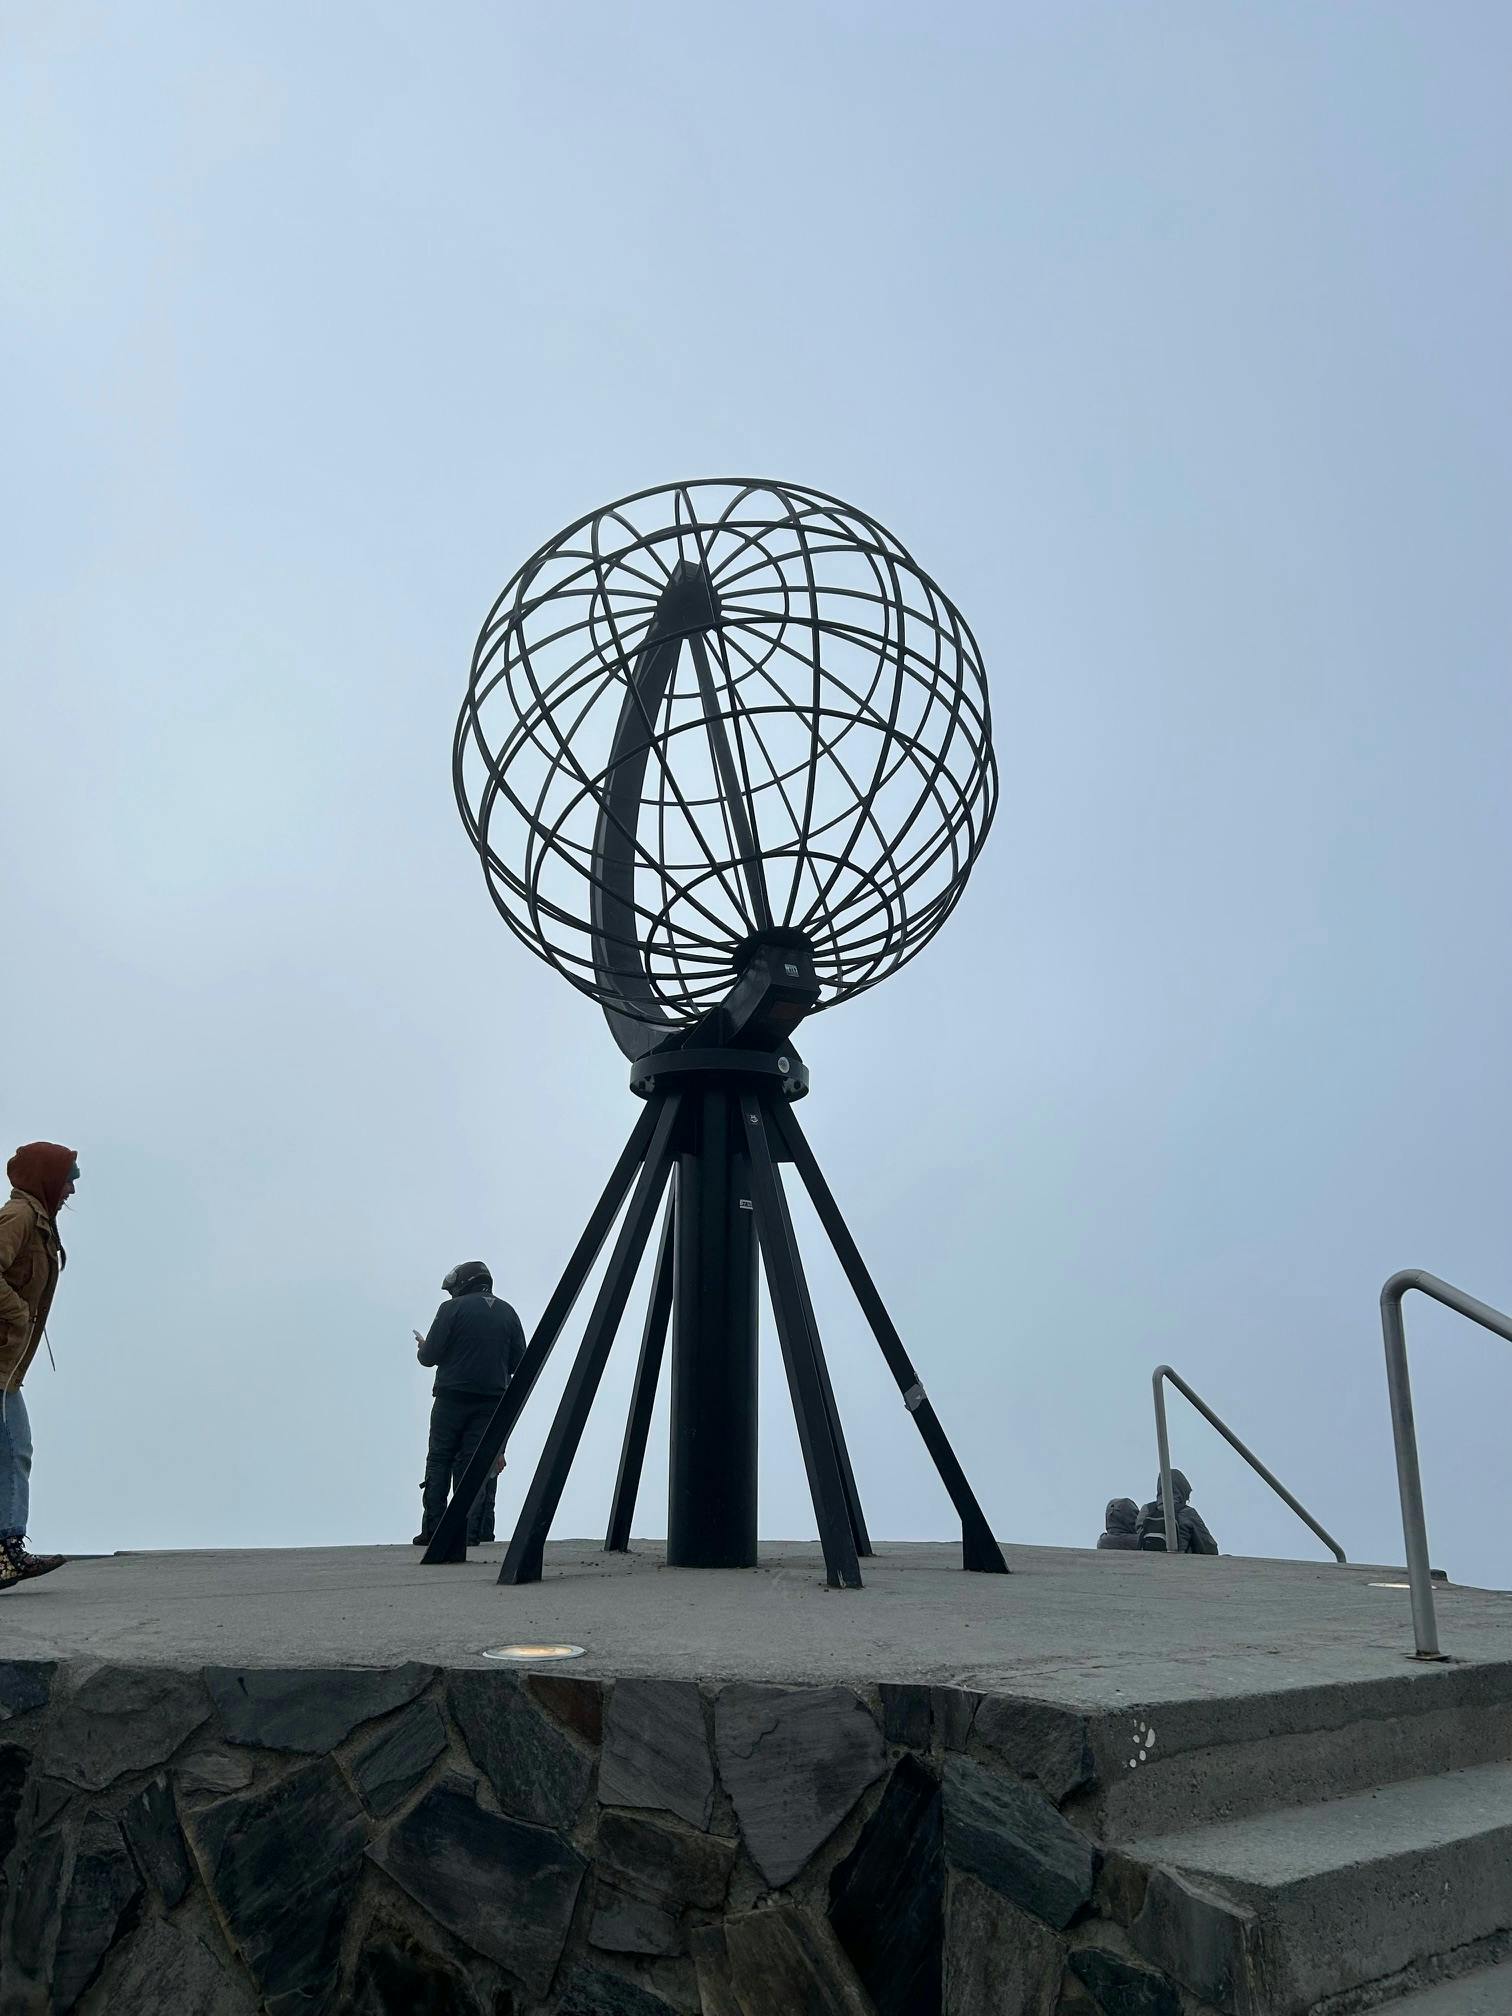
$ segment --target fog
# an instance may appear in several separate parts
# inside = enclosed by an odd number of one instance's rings
[[[601,1015],[513,939],[496,916],[450,795],[450,739],[479,622],[514,567],[562,525],[624,491],[695,474],[783,476],[849,497],[900,536],[973,623],[991,682],[1003,804],[970,889],[938,940],[896,979],[806,1027],[807,1129],[996,1530],[1014,1541],[1091,1544],[1108,1496],[1153,1494],[1152,1366],[1175,1363],[1360,1560],[1402,1559],[1376,1297],[1393,1269],[1421,1265],[1509,1308],[1508,752],[1512,20],[1501,6],[711,5],[679,14],[615,7],[14,3],[0,21],[0,334],[12,516],[0,566],[0,781],[5,838],[0,1136],[69,1143],[82,1161],[51,1343],[26,1383],[36,1442],[33,1544],[62,1550],[402,1541],[415,1530],[429,1390],[412,1354],[453,1262],[480,1253],[531,1327],[638,1108]],[[1433,1556],[1457,1579],[1512,1582],[1501,1496],[1512,1359],[1497,1341],[1418,1300],[1408,1308]],[[948,1537],[950,1508],[811,1218],[797,1217],[873,1537]],[[1313,1538],[1178,1400],[1173,1451],[1226,1551],[1317,1555]],[[635,1351],[637,1298],[559,1512],[559,1535],[601,1535]],[[814,1532],[774,1340],[763,1358],[762,1534]],[[500,1496],[501,1529],[517,1507],[577,1336],[569,1330],[521,1423]],[[664,1426],[656,1427],[636,1529],[665,1531]]]

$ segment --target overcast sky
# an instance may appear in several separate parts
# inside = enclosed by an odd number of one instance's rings
[[[482,1253],[530,1327],[637,1110],[604,1022],[497,920],[450,797],[449,742],[479,621],[518,562],[568,520],[623,492],[686,475],[775,474],[847,496],[897,532],[973,622],[990,671],[1004,799],[991,840],[957,915],[914,966],[806,1030],[808,1130],[997,1531],[1017,1541],[1091,1543],[1109,1494],[1152,1495],[1151,1367],[1169,1358],[1361,1559],[1402,1558],[1376,1299],[1392,1269],[1422,1265],[1512,1308],[1508,757],[1512,17],[1503,4],[781,4],[676,7],[8,1],[0,15],[0,327],[9,523],[0,558],[0,773],[5,839],[0,1135],[75,1144],[83,1166],[48,1364],[32,1370],[35,1545],[62,1549],[405,1540],[415,1530],[429,1387],[411,1347],[456,1259]],[[1457,1579],[1512,1583],[1506,1486],[1512,1352],[1417,1300],[1408,1310],[1433,1554]],[[950,1510],[876,1352],[802,1213],[817,1302],[874,1535],[947,1537]],[[1226,1551],[1317,1554],[1312,1538],[1177,1401],[1173,1448]],[[639,1310],[608,1376],[555,1530],[602,1535]],[[779,1360],[764,1343],[763,1535],[813,1533]],[[578,1333],[568,1332],[513,1445],[500,1522],[516,1507]],[[636,1530],[664,1532],[664,1430],[656,1430]]]

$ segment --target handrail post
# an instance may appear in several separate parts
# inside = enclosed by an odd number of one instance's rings
[[[1153,1379],[1161,1494],[1168,1556],[1178,1553],[1176,1513],[1170,1461],[1168,1429],[1164,1392],[1164,1377],[1167,1367],[1156,1367]]]
[[[1152,1375],[1161,1472],[1160,1483],[1168,1552],[1176,1552],[1178,1530],[1170,1463],[1163,1385],[1168,1380],[1330,1550],[1341,1564],[1347,1562],[1343,1548],[1198,1394],[1169,1364],[1160,1364]]]
[[[1401,1300],[1409,1288],[1421,1286],[1419,1271],[1411,1270],[1393,1275],[1382,1289],[1380,1303],[1396,1461],[1417,1658],[1428,1660],[1441,1659],[1437,1627]]]
[[[1385,1282],[1380,1297],[1389,1392],[1417,1657],[1426,1660],[1446,1657],[1439,1649],[1415,1427],[1406,1352],[1402,1302],[1407,1291],[1415,1289],[1511,1343],[1512,1318],[1422,1269],[1401,1270]]]

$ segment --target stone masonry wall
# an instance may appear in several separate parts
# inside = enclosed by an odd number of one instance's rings
[[[75,2010],[82,2016],[324,2016],[1069,2016],[1188,2016],[1200,2006],[1136,1954],[1127,1932],[1146,1903],[1142,1872],[1102,1854],[1075,1818],[1091,1799],[1092,1751],[1082,1719],[1066,1711],[945,1688],[884,1685],[872,1692],[646,1679],[601,1681],[550,1670],[199,1670],[0,1664],[0,2016]]]

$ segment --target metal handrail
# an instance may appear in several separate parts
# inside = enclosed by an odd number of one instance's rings
[[[1427,1660],[1442,1659],[1438,1638],[1402,1310],[1404,1293],[1416,1289],[1512,1343],[1512,1319],[1424,1270],[1409,1269],[1396,1272],[1383,1286],[1380,1299],[1393,1430],[1417,1658]]]
[[[1344,1551],[1333,1538],[1171,1366],[1163,1364],[1154,1369],[1153,1386],[1160,1471],[1161,1498],[1166,1532],[1166,1550],[1173,1555],[1177,1552],[1177,1524],[1171,1469],[1163,1382],[1169,1380],[1335,1555],[1339,1563],[1347,1562]]]

